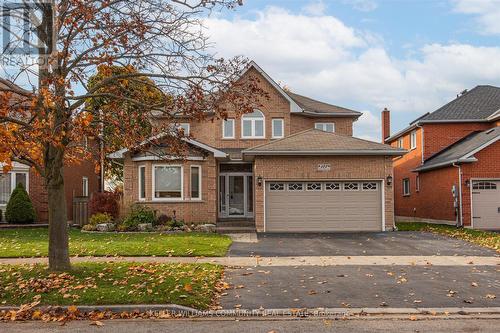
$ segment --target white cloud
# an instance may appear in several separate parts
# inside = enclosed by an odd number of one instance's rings
[[[319,16],[324,14],[325,11],[327,6],[326,7],[325,3],[321,0],[313,2],[312,2],[303,7],[303,11],[307,14],[315,16]]]
[[[500,0],[453,0],[454,5],[454,9],[456,12],[468,14],[476,16],[476,20],[479,26],[474,29],[483,34],[500,34]]]
[[[332,16],[313,16],[293,13],[276,7],[269,7],[259,12],[255,19],[227,18],[210,18],[205,22],[219,55],[226,57],[242,54],[254,60],[276,80],[285,84],[293,91],[327,102],[364,111],[365,115],[355,124],[355,135],[378,140],[380,136],[379,112],[387,106],[399,121],[393,123],[393,130],[404,127],[411,120],[444,104],[465,88],[471,88],[478,84],[500,84],[500,47],[479,47],[463,44],[430,44],[415,50],[409,58],[392,58],[381,41],[368,32],[358,31]]]

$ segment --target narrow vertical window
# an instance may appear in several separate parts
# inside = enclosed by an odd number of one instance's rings
[[[191,199],[201,199],[201,167],[199,166],[191,166]]]
[[[410,194],[410,182],[409,178],[405,178],[404,180],[403,178],[403,196],[409,196]]]
[[[417,140],[416,131],[412,131],[410,135],[410,147],[411,149],[415,149],[417,145]]]
[[[146,186],[145,188],[146,182],[146,177],[145,173],[146,169],[145,166],[139,166],[138,175],[139,200],[145,200],[146,198]]]
[[[227,120],[223,120],[223,138],[227,139],[231,139],[235,137],[234,132],[234,119],[225,119]]]
[[[86,177],[82,177],[82,196],[84,197],[88,197],[89,193],[89,189],[88,178]]]
[[[284,136],[284,120],[282,119],[272,119],[272,138],[283,138]]]

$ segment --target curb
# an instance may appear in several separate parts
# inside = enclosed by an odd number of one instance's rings
[[[180,317],[339,317],[362,316],[385,315],[418,315],[422,316],[457,315],[500,315],[500,307],[452,307],[430,308],[310,308],[288,308],[266,309],[237,309],[205,310],[198,310],[190,307],[174,304],[155,304],[151,305],[139,304],[137,305],[106,305],[90,306],[84,305],[76,307],[80,312],[105,311],[110,311],[114,313],[131,312],[139,312],[143,313],[152,312],[169,312]],[[32,309],[46,310],[55,308],[67,310],[69,306],[38,306]],[[6,306],[0,306],[0,311],[17,311],[20,307]]]

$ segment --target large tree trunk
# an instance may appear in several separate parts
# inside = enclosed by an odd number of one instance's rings
[[[68,229],[67,217],[66,200],[63,175],[63,160],[64,152],[60,147],[48,146],[46,152],[46,171],[47,175],[46,179],[47,183],[49,216],[49,270],[54,271],[66,271],[71,269],[69,254]]]

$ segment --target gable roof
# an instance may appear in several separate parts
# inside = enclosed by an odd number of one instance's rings
[[[244,150],[243,155],[402,155],[407,151],[387,145],[339,134],[313,129],[309,129],[275,141]]]
[[[387,138],[384,142],[390,142],[421,124],[430,123],[463,122],[489,122],[500,117],[500,87],[488,85],[479,85],[469,91],[464,93],[438,109],[430,113],[425,114],[410,123],[409,126]]]
[[[498,141],[500,138],[500,126],[480,132],[474,132],[427,159],[424,164],[414,170],[415,171],[423,171],[430,170],[451,165],[455,163],[468,163],[478,161],[473,155],[479,151]]]
[[[302,109],[304,113],[312,114],[320,116],[326,116],[330,115],[333,116],[358,117],[362,115],[362,113],[357,111],[334,105],[315,100],[311,98],[294,93],[289,91],[284,92],[293,99]]]
[[[278,84],[254,61],[250,61],[249,63],[239,76],[241,77],[252,68],[256,69],[290,104],[290,112],[309,115],[326,116],[358,117],[363,114],[360,112],[337,106],[315,100],[311,98],[296,94],[285,90]]]
[[[189,138],[184,137],[182,140],[189,144],[214,154],[214,157],[220,157],[224,158],[227,157],[227,154],[217,149],[210,146]],[[109,154],[108,153],[107,158],[112,159],[123,159],[125,155],[129,150],[128,148],[124,148]],[[137,147],[145,145],[155,140],[160,139],[167,134],[159,134],[151,138],[140,143]]]

